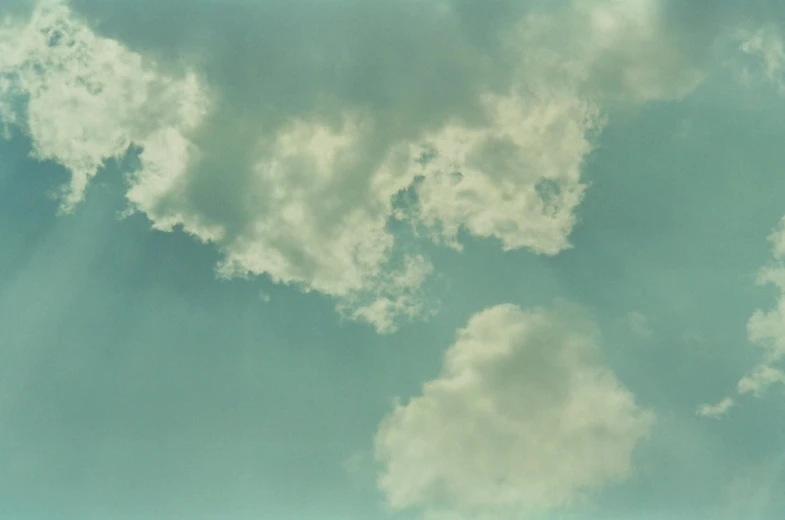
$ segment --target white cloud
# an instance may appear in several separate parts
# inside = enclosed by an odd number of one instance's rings
[[[382,166],[367,173],[356,164],[362,155],[363,133],[373,132],[369,123],[348,117],[337,130],[315,121],[296,121],[281,131],[270,145],[263,148],[255,168],[255,191],[248,193],[256,207],[249,212],[242,231],[222,244],[227,254],[218,271],[225,275],[269,273],[276,282],[304,284],[307,288],[342,297],[369,287],[369,280],[380,277],[394,243],[394,236],[385,229],[392,212],[392,197],[411,181]]]
[[[339,311],[349,314],[353,319],[362,319],[374,325],[379,333],[388,333],[394,331],[396,326],[394,317],[403,316],[411,320],[431,314],[435,312],[435,307],[428,308],[420,294],[420,288],[425,280],[432,272],[432,265],[421,256],[407,256],[402,268],[381,274],[377,280],[372,291],[347,300],[338,307]]]
[[[439,377],[424,384],[422,394],[398,405],[381,423],[375,438],[376,457],[383,467],[378,483],[393,509],[420,507],[430,514],[449,513],[473,518],[516,511],[518,515],[569,506],[604,484],[625,479],[631,472],[633,448],[648,435],[653,414],[638,407],[633,396],[601,362],[597,328],[577,308],[561,303],[556,308],[525,311],[513,305],[498,305],[474,315],[445,354],[444,366]]]
[[[777,383],[785,384],[785,372],[779,369],[766,365],[759,365],[739,381],[738,386],[738,393],[743,394],[752,393],[755,397],[760,397],[764,395],[768,388]]]
[[[776,286],[779,292],[774,308],[768,311],[760,309],[756,310],[750,318],[747,324],[748,337],[751,342],[763,349],[763,359],[761,363],[739,381],[738,386],[739,393],[744,394],[750,393],[756,396],[763,396],[770,386],[780,383],[785,383],[785,372],[776,366],[785,358],[785,266],[783,262],[785,258],[785,218],[783,218],[776,229],[771,233],[768,239],[772,246],[772,253],[775,261],[759,271],[757,279],[758,285],[770,284]]]
[[[193,187],[170,184],[164,189],[165,203],[146,213],[159,228],[179,224],[204,241],[214,241],[225,255],[218,267],[219,275],[229,277],[268,274],[274,282],[296,285],[307,291],[314,290],[336,298],[339,310],[346,316],[371,323],[380,333],[394,332],[400,319],[415,319],[427,316],[428,308],[419,288],[432,270],[430,263],[421,255],[399,255],[394,251],[395,239],[387,227],[393,212],[393,197],[413,181],[385,163],[376,166],[366,163],[363,149],[374,130],[372,122],[357,114],[346,114],[339,124],[332,126],[316,120],[296,120],[285,126],[269,141],[262,141],[254,152],[258,156],[251,171],[237,175],[245,189],[236,203],[242,205],[242,220],[226,225],[219,219],[204,218],[210,213],[195,200]],[[149,197],[132,198],[133,190],[128,195],[140,207],[151,207]],[[208,178],[195,180],[196,184],[215,182]]]
[[[750,394],[755,397],[763,397],[773,385],[785,384],[785,371],[778,367],[785,358],[785,263],[785,216],[768,238],[771,248],[774,261],[759,270],[756,281],[760,285],[772,284],[779,292],[773,310],[756,309],[747,322],[747,334],[750,342],[763,350],[762,361],[737,382],[736,390],[739,395]],[[721,417],[735,403],[729,396],[716,405],[702,405],[698,411],[699,415],[710,417]]]
[[[107,159],[123,157],[131,144],[154,147],[158,139],[185,140],[183,134],[198,125],[206,110],[207,103],[201,86],[193,75],[178,78],[162,75],[143,61],[139,55],[130,52],[114,41],[97,36],[60,2],[48,1],[35,11],[29,23],[14,23],[7,20],[0,31],[0,97],[3,101],[0,113],[6,123],[22,121],[22,116],[14,108],[25,100],[24,123],[33,143],[35,156],[42,160],[54,160],[70,170],[71,180],[63,194],[63,209],[68,212],[83,198],[87,185]],[[156,163],[148,165],[153,169],[165,167]]]
[[[700,417],[715,418],[719,418],[725,415],[735,403],[733,399],[729,397],[726,397],[714,405],[708,404],[704,404],[699,406],[696,412]]]
[[[700,64],[690,60],[673,37],[661,25],[659,4],[656,0],[575,2],[547,11],[531,11],[507,37],[507,45],[519,51],[515,87],[504,95],[488,94],[481,96],[486,126],[473,127],[454,121],[427,135],[413,156],[424,158],[417,172],[422,178],[417,190],[419,201],[417,218],[436,231],[436,236],[458,249],[457,235],[461,228],[476,236],[499,238],[505,250],[527,247],[536,253],[555,254],[570,247],[568,239],[577,219],[575,213],[587,186],[581,181],[581,166],[593,147],[593,138],[607,121],[601,113],[622,100],[633,102],[681,97],[694,88],[704,76]]]
[[[396,315],[412,317],[426,310],[416,291],[431,267],[420,257],[405,258],[402,272],[386,272],[394,237],[386,231],[394,194],[412,181],[381,166],[368,175],[358,174],[360,155],[365,122],[352,115],[337,129],[316,121],[293,121],[270,141],[245,152],[258,154],[254,170],[228,173],[251,186],[231,204],[249,208],[240,224],[214,215],[193,198],[200,181],[191,171],[204,155],[192,139],[209,113],[211,101],[203,82],[192,72],[176,77],[163,72],[155,63],[111,40],[96,35],[61,2],[47,2],[37,9],[29,22],[7,22],[0,34],[0,96],[4,123],[15,123],[23,119],[38,158],[55,160],[69,170],[72,178],[63,195],[62,208],[69,212],[83,197],[88,183],[108,159],[123,157],[132,145],[141,149],[139,170],[130,173],[127,197],[131,210],[146,213],[156,230],[171,231],[176,225],[205,242],[215,242],[226,256],[219,267],[220,275],[269,274],[275,282],[299,284],[303,288],[342,298],[349,315],[369,321],[382,331],[392,331]],[[368,293],[377,297],[368,302]]]
[[[459,248],[458,231],[500,240],[504,249],[527,248],[537,253],[554,254],[566,249],[586,187],[580,168],[593,147],[593,139],[618,101],[633,102],[680,97],[701,79],[700,64],[663,23],[657,0],[575,2],[526,11],[517,23],[500,25],[491,45],[477,48],[461,29],[460,8],[452,3],[400,3],[388,8],[360,6],[374,31],[416,48],[408,60],[390,59],[388,45],[373,45],[353,32],[357,24],[334,13],[333,23],[349,23],[344,32],[312,30],[301,43],[303,51],[260,42],[271,67],[256,74],[257,63],[243,63],[235,77],[224,79],[219,72],[241,57],[229,43],[175,53],[180,57],[202,55],[199,72],[169,73],[163,64],[94,32],[63,4],[55,0],[42,3],[30,21],[8,21],[0,33],[0,115],[5,123],[25,124],[38,158],[55,160],[70,171],[71,179],[62,200],[65,211],[73,209],[104,162],[139,147],[141,168],[128,176],[129,210],[145,213],[155,229],[170,231],[178,227],[203,241],[213,243],[224,256],[217,270],[221,276],[269,275],[272,280],[333,297],[343,315],[372,323],[379,332],[393,332],[401,320],[429,317],[434,304],[425,300],[421,286],[433,268],[418,252],[405,252],[388,226],[398,214],[393,202],[400,191],[411,187],[417,201],[405,214],[430,229],[432,238]],[[278,76],[266,83],[277,62],[303,81],[290,85]],[[323,62],[331,50],[340,51],[340,67],[327,70]],[[338,38],[312,42],[313,35],[329,33]],[[244,92],[234,84],[257,78]],[[389,33],[393,19],[407,28]],[[369,83],[360,89],[356,76]]]
[[[473,235],[500,239],[505,250],[527,247],[538,253],[555,254],[569,246],[568,239],[575,222],[575,209],[582,200],[585,186],[580,179],[581,162],[592,147],[589,133],[600,125],[598,109],[569,91],[562,93],[553,88],[538,92],[484,97],[484,105],[489,123],[487,127],[471,128],[458,124],[451,124],[427,137],[421,151],[428,159],[418,172],[423,178],[417,189],[419,199],[418,218],[431,228],[437,228],[447,243],[459,248],[456,238],[462,226]]]

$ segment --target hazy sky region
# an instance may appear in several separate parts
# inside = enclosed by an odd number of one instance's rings
[[[785,5],[777,0],[112,0],[0,0],[0,520],[781,520],[785,513]]]

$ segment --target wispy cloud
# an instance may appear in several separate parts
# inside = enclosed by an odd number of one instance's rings
[[[696,413],[701,417],[714,418],[719,418],[725,415],[735,403],[733,399],[729,397],[722,398],[722,400],[715,404],[704,404],[699,406]]]
[[[653,334],[653,332],[649,325],[646,317],[641,312],[633,311],[627,314],[627,322],[630,329],[633,332],[637,335],[643,338],[650,338]]]

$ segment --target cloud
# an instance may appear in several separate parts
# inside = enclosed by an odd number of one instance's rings
[[[630,103],[681,97],[694,88],[704,76],[702,64],[681,51],[679,40],[666,32],[660,11],[660,2],[644,0],[631,2],[597,1],[565,4],[550,11],[532,11],[502,38],[508,47],[520,50],[512,62],[514,83],[509,92],[480,96],[487,126],[473,129],[455,121],[426,136],[416,155],[422,158],[418,186],[418,219],[437,232],[437,236],[453,247],[461,248],[456,238],[461,228],[476,236],[498,238],[506,250],[526,247],[538,253],[555,254],[570,247],[568,238],[576,222],[575,212],[583,197],[586,186],[581,180],[581,165],[594,146],[593,138],[607,122],[602,112],[611,110],[621,100]]]
[[[482,518],[514,511],[520,514],[568,507],[603,485],[624,480],[631,472],[633,449],[647,436],[654,414],[637,406],[633,396],[601,362],[597,330],[578,307],[562,304],[550,309],[523,310],[513,305],[499,305],[475,314],[458,334],[456,342],[447,350],[441,375],[423,385],[422,394],[396,407],[380,424],[375,439],[375,455],[382,468],[378,483],[392,508],[420,507],[428,514],[451,514]]]
[[[187,167],[188,140],[184,134],[198,126],[206,112],[207,100],[203,87],[193,74],[176,77],[162,74],[114,41],[98,37],[60,2],[46,1],[34,12],[28,23],[4,22],[0,34],[0,115],[6,123],[22,123],[32,139],[34,157],[43,160],[53,160],[69,170],[71,178],[62,195],[62,208],[67,212],[82,200],[89,182],[108,159],[123,157],[132,143],[147,149],[145,169],[140,174],[139,184],[151,183],[157,171],[166,171],[170,177],[176,176],[174,169]],[[173,156],[161,164],[167,155]]]
[[[771,387],[778,385],[785,385],[785,371],[781,366],[785,357],[785,263],[785,216],[769,236],[773,261],[758,271],[756,282],[760,285],[773,285],[779,291],[773,310],[756,309],[747,322],[747,334],[749,341],[763,351],[761,362],[743,376],[736,385],[736,390],[739,395],[751,395],[759,398],[765,396]],[[715,405],[702,405],[698,410],[698,414],[707,417],[722,417],[734,403],[733,399],[727,397]]]
[[[594,98],[605,106],[625,102],[677,99],[689,93],[704,78],[706,62],[705,50],[719,32],[712,34],[704,41],[687,42],[686,33],[680,25],[672,20],[672,6],[670,2],[657,0],[591,0],[583,2],[572,2],[524,19],[519,28],[522,37],[534,50],[527,59],[530,65],[544,70],[548,83],[560,75],[574,85],[586,96]]]
[[[757,397],[763,396],[770,386],[779,383],[785,383],[785,372],[779,369],[766,365],[759,365],[740,380],[737,387],[740,394],[744,394],[751,393]]]
[[[96,35],[61,2],[44,2],[27,22],[6,23],[0,36],[0,96],[4,123],[22,122],[33,141],[35,157],[58,162],[69,170],[71,178],[62,195],[62,209],[69,213],[83,198],[88,184],[107,160],[124,156],[131,147],[138,147],[140,168],[128,175],[129,210],[145,213],[156,230],[169,231],[178,226],[203,241],[216,243],[225,256],[217,271],[225,277],[252,274],[269,274],[274,281],[295,284],[333,296],[345,297],[344,306],[364,298],[367,291],[379,298],[351,309],[352,315],[365,318],[384,331],[392,330],[393,313],[416,315],[423,306],[413,294],[412,282],[421,283],[427,268],[422,257],[404,257],[402,271],[394,274],[405,279],[402,287],[387,282],[389,253],[394,238],[385,230],[394,194],[408,183],[384,167],[373,169],[372,175],[357,174],[366,166],[360,153],[364,120],[350,116],[333,126],[312,120],[293,120],[268,143],[259,137],[257,144],[237,153],[254,155],[254,166],[245,172],[211,171],[206,179],[197,167],[216,145],[232,144],[215,138],[207,148],[193,143],[199,132],[216,130],[203,124],[214,105],[204,81],[194,71],[175,76],[116,42]],[[214,214],[211,201],[198,192],[209,184],[214,199],[230,188],[233,214]],[[223,175],[238,186],[227,186]]]
[[[586,187],[580,172],[598,134],[617,105],[682,97],[703,78],[703,41],[686,46],[683,33],[670,26],[668,3],[653,0],[572,2],[559,6],[514,8],[506,3],[474,20],[462,2],[406,0],[399,2],[322,3],[303,10],[282,2],[228,5],[193,4],[187,31],[165,21],[177,18],[172,5],[143,6],[133,2],[112,3],[111,12],[96,13],[107,4],[90,0],[74,1],[84,18],[60,1],[46,0],[26,19],[20,16],[4,24],[0,37],[0,116],[6,124],[21,124],[31,137],[36,158],[59,162],[72,176],[62,195],[63,210],[70,211],[81,201],[90,182],[107,160],[138,152],[139,169],[128,173],[128,211],[145,213],[156,230],[180,229],[220,249],[219,275],[229,277],[269,276],[273,281],[331,296],[344,316],[369,322],[380,332],[393,332],[402,320],[427,319],[434,307],[421,289],[432,268],[428,260],[391,230],[397,218],[409,219],[435,241],[459,248],[459,232],[498,239],[505,250],[523,248],[550,256],[566,249]],[[110,20],[117,15],[116,38],[96,33],[84,20]],[[135,20],[143,25],[123,32],[123,24]],[[411,194],[409,203],[399,206],[402,192]]]
[[[582,199],[585,186],[580,180],[580,169],[584,158],[592,148],[589,135],[601,122],[597,108],[583,101],[572,92],[560,93],[553,89],[547,92],[484,97],[484,102],[490,123],[487,128],[471,129],[459,124],[448,125],[437,133],[427,136],[421,152],[425,163],[418,173],[422,180],[417,186],[418,206],[417,218],[430,228],[438,228],[441,238],[458,249],[457,234],[462,227],[475,236],[499,238],[506,251],[526,247],[538,253],[555,254],[569,247],[568,238],[575,223],[575,210]]]
[[[650,338],[653,334],[653,332],[649,326],[646,317],[641,313],[636,311],[632,311],[627,316],[628,327],[637,335],[646,338]]]
[[[729,397],[726,397],[714,405],[704,404],[699,406],[696,412],[700,417],[715,418],[719,418],[725,415],[735,403],[733,399]]]
[[[777,29],[774,27],[768,27],[760,28],[753,32],[749,33],[743,34],[740,49],[743,53],[754,56],[762,63],[765,75],[769,80],[776,81],[781,88],[783,87],[782,82],[782,70],[785,63],[785,47]]]
[[[758,397],[764,395],[770,386],[780,383],[785,383],[785,372],[777,366],[785,357],[785,264],[785,216],[768,238],[772,248],[773,262],[758,271],[757,283],[761,285],[772,284],[780,291],[773,310],[757,309],[747,322],[748,339],[763,350],[763,361],[739,381],[737,390],[741,394],[750,393]]]

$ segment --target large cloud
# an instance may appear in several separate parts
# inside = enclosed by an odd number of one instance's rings
[[[63,194],[63,209],[69,211],[83,198],[88,183],[107,159],[123,157],[132,143],[152,150],[162,147],[171,148],[173,156],[187,151],[184,133],[197,127],[206,111],[207,100],[202,86],[193,74],[178,78],[160,74],[153,66],[144,63],[139,55],[130,52],[114,41],[98,37],[82,23],[72,18],[68,9],[59,2],[47,1],[34,12],[28,24],[5,22],[0,33],[0,96],[4,109],[0,114],[6,122],[16,122],[23,116],[37,158],[54,160],[70,170],[71,179]],[[171,171],[173,164],[159,165],[148,162],[149,168]],[[17,111],[14,106],[25,101],[25,107]]]
[[[561,303],[554,308],[526,311],[512,305],[496,305],[473,316],[446,353],[442,374],[424,385],[422,394],[396,407],[380,424],[375,440],[376,456],[383,467],[379,484],[394,509],[419,506],[431,514],[465,514],[467,518],[509,514],[503,518],[568,506],[592,490],[610,482],[622,480],[630,474],[633,449],[648,433],[653,414],[637,407],[633,396],[601,361],[597,330],[578,308]]]
[[[131,210],[145,212],[156,229],[168,231],[178,226],[206,242],[216,242],[226,255],[218,271],[225,276],[268,273],[275,281],[294,283],[354,302],[366,302],[351,309],[355,316],[368,318],[382,331],[393,329],[391,314],[415,315],[421,308],[413,293],[429,269],[417,255],[404,258],[395,274],[381,272],[388,264],[393,238],[386,230],[394,194],[408,184],[405,178],[384,167],[368,164],[362,134],[373,130],[361,116],[351,117],[332,125],[316,120],[292,120],[269,141],[250,142],[230,124],[229,135],[217,136],[225,122],[211,120],[211,126],[202,125],[214,102],[196,73],[171,74],[114,41],[96,35],[61,2],[47,2],[34,12],[29,23],[7,23],[0,37],[0,91],[4,123],[23,122],[33,142],[35,157],[57,161],[69,170],[72,178],[62,194],[62,209],[68,213],[83,199],[88,183],[108,159],[123,157],[132,145],[140,148],[140,168],[130,175],[127,195]],[[248,171],[225,171],[234,162],[233,153],[254,158]],[[197,129],[207,135],[210,143],[193,144]],[[203,176],[205,168],[215,166],[224,156],[227,161]],[[234,136],[245,149],[229,142]],[[390,276],[404,283],[389,283]],[[375,296],[369,303],[365,291]]]
[[[666,5],[655,0],[577,2],[521,9],[503,1],[482,18],[469,18],[470,10],[462,1],[328,2],[305,9],[281,2],[228,4],[194,3],[187,28],[160,22],[176,16],[173,4],[112,3],[112,11],[143,22],[149,42],[106,21],[106,31],[131,43],[99,35],[60,1],[46,0],[31,16],[6,23],[0,36],[0,113],[6,123],[21,123],[31,136],[37,158],[56,160],[72,173],[62,199],[64,210],[72,210],[105,160],[139,150],[140,168],[128,176],[128,209],[146,214],[154,228],[167,231],[178,227],[221,250],[224,258],[217,271],[224,276],[268,275],[274,280],[335,297],[343,314],[370,322],[381,332],[393,331],[400,319],[429,315],[420,287],[431,269],[427,259],[400,244],[389,225],[398,216],[424,225],[433,239],[458,247],[459,231],[498,239],[504,249],[524,248],[550,255],[566,249],[586,187],[580,169],[608,113],[618,104],[679,97],[693,88],[702,76],[702,54],[669,26]],[[95,1],[74,1],[91,19],[112,21],[107,12],[95,16]],[[413,196],[408,207],[396,208],[399,192],[409,189]]]

